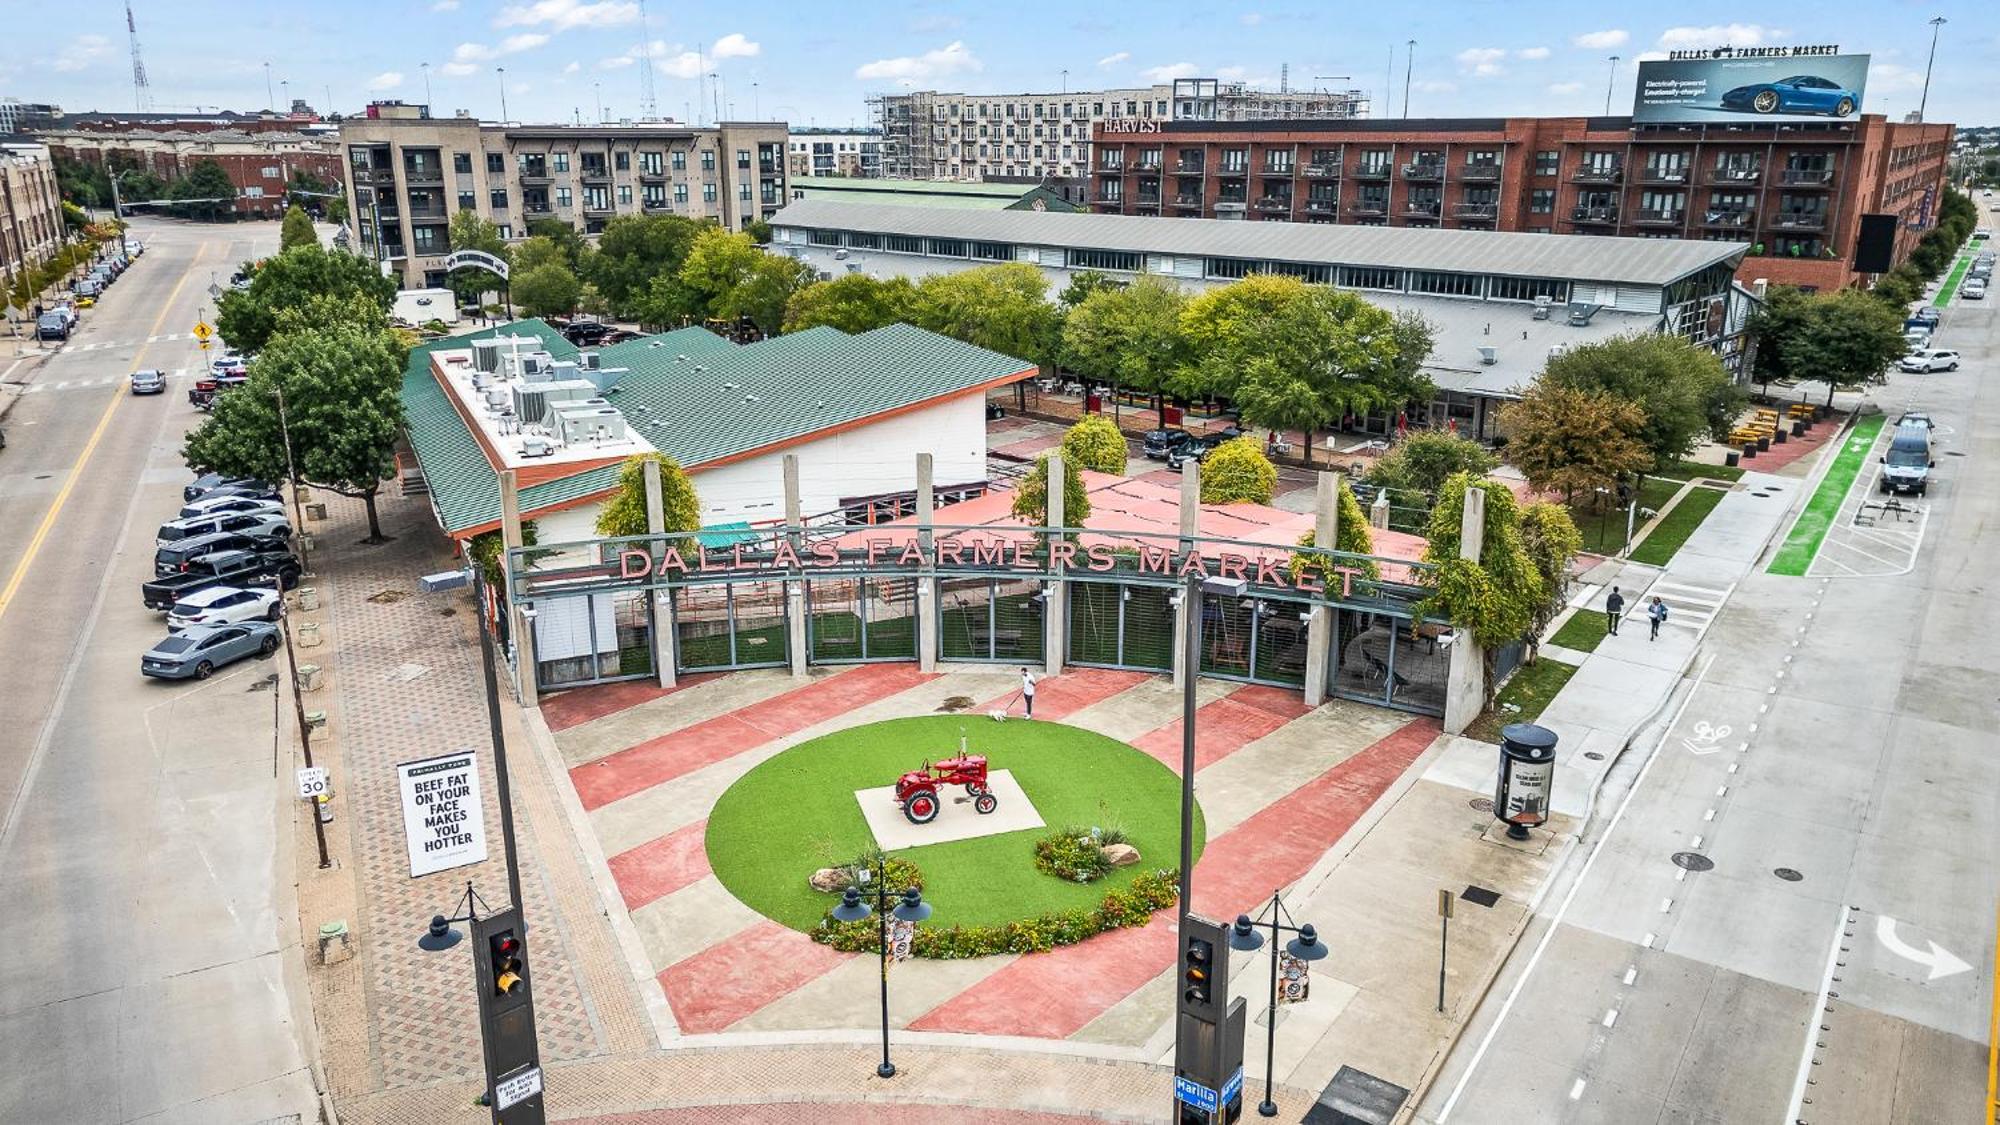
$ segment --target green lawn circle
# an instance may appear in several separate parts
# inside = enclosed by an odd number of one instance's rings
[[[895,719],[849,728],[794,746],[752,769],[721,795],[707,821],[705,844],[713,874],[736,898],[760,913],[794,929],[810,930],[836,900],[809,887],[807,880],[818,868],[841,865],[875,845],[854,792],[894,783],[903,771],[956,754],[962,732],[971,753],[987,755],[991,770],[1008,769],[1040,813],[1045,827],[890,852],[918,865],[924,876],[924,896],[936,909],[930,925],[994,925],[1062,910],[1095,907],[1108,890],[1125,887],[1139,872],[1177,866],[1180,782],[1170,769],[1129,745],[1096,733],[1056,723],[951,715]],[[1142,861],[1087,884],[1068,883],[1035,870],[1032,846],[1039,837],[1065,826],[1119,826],[1141,853]],[[1198,803],[1194,836],[1197,857],[1205,834]],[[945,791],[948,799],[964,793],[955,787]]]

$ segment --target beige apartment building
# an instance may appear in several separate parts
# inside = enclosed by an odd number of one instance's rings
[[[40,144],[8,142],[0,144],[0,280],[10,283],[18,272],[47,260],[60,247],[64,233],[60,196],[49,148]]]
[[[490,123],[470,117],[432,118],[424,106],[378,101],[362,117],[343,120],[339,136],[349,164],[348,193],[357,250],[393,264],[406,287],[442,285],[451,215],[468,208],[497,225],[504,239],[525,239],[530,221],[557,218],[593,236],[618,214],[671,214],[711,219],[732,230],[774,213],[787,202],[786,127],[783,123],[724,123],[703,127],[660,121],[575,126]]]

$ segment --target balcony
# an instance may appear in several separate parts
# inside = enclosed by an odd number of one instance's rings
[[[1462,182],[1497,182],[1502,174],[1499,164],[1468,164],[1460,169],[1457,178]]]
[[[1386,181],[1390,178],[1391,170],[1387,164],[1374,165],[1364,164],[1349,174],[1356,180],[1369,181]]]
[[[1150,159],[1142,158],[1133,165],[1133,171],[1146,172],[1159,172],[1163,166],[1163,162],[1158,159]]]
[[[1357,217],[1384,217],[1387,213],[1387,204],[1385,200],[1373,199],[1364,199],[1355,201],[1350,212]]]
[[[580,179],[586,183],[607,183],[612,179],[609,170],[601,167],[584,167],[579,172]]]
[[[1684,209],[1640,209],[1635,212],[1634,221],[1639,226],[1666,226],[1677,227],[1684,224],[1686,213]]]
[[[1308,198],[1305,204],[1305,209],[1308,214],[1319,215],[1333,215],[1338,213],[1339,201],[1337,197],[1330,198]]]
[[[1223,178],[1241,179],[1248,175],[1248,165],[1244,165],[1226,165],[1218,170],[1217,175]]]
[[[1316,163],[1303,165],[1301,169],[1302,174],[1308,178],[1317,179],[1338,178],[1342,171],[1342,165],[1340,161],[1330,163]]]
[[[1108,176],[1120,176],[1124,174],[1126,170],[1122,164],[1114,163],[1106,163],[1101,165],[1097,170],[1097,174]]]
[[[1817,231],[1825,229],[1826,219],[1825,214],[1805,212],[1787,212],[1777,214],[1770,220],[1769,225],[1772,229],[1788,231]]]
[[[648,214],[657,214],[671,211],[671,204],[666,199],[648,199],[643,202],[642,207],[643,211]]]
[[[664,183],[667,177],[664,170],[648,170],[642,168],[638,174],[639,180],[643,183]],[[528,177],[524,175],[521,179],[524,183],[528,182]]]
[[[539,170],[524,170],[519,173],[518,178],[520,183],[525,186],[547,186],[550,182],[550,177],[545,167]]]
[[[1175,195],[1173,203],[1176,207],[1189,208],[1199,208],[1202,204],[1202,198],[1200,193],[1192,193],[1182,192]]]
[[[593,200],[586,198],[581,207],[582,212],[587,216],[596,216],[614,214],[613,204],[607,199],[601,200]]]
[[[1275,178],[1288,179],[1296,174],[1297,166],[1289,163],[1282,165],[1268,165],[1259,173],[1263,176]]]
[[[1258,199],[1254,205],[1255,209],[1261,212],[1288,212],[1291,208],[1291,201],[1288,197],[1276,196],[1266,196]]]
[[[1750,210],[1732,209],[1711,209],[1704,213],[1703,226],[1714,228],[1745,228],[1751,225],[1753,214]]]
[[[1617,225],[1619,210],[1616,206],[1581,206],[1572,209],[1572,222],[1579,225]]]
[[[427,185],[441,185],[444,179],[442,168],[428,166],[412,167],[406,166],[404,173],[404,181],[408,184],[414,186]]]
[[[434,222],[448,220],[449,214],[446,207],[440,206],[413,206],[409,209],[408,214],[413,222],[420,222],[429,221]]]
[[[358,174],[360,182],[388,186],[395,184],[395,174],[392,168],[376,168]]]
[[[1099,192],[1092,200],[1093,204],[1101,205],[1118,206],[1123,204],[1123,198],[1121,194]]]
[[[1720,186],[1751,185],[1757,184],[1761,178],[1761,167],[1724,167],[1709,170],[1707,182],[1712,185]]]
[[[1138,206],[1158,207],[1161,203],[1161,196],[1157,193],[1143,193],[1136,194],[1135,201]]]
[[[1205,162],[1200,160],[1181,160],[1176,162],[1175,169],[1178,173],[1187,174],[1199,174],[1205,171]]]
[[[1454,205],[1453,217],[1463,221],[1492,222],[1497,221],[1497,203],[1462,203]]]
[[[1585,183],[1622,183],[1624,172],[1622,165],[1611,165],[1609,166],[1587,166],[1577,169],[1572,177],[1574,182]]]
[[[1779,173],[1779,185],[1787,187],[1815,188],[1831,186],[1834,176],[1833,169],[1782,169]]]
[[[1679,185],[1687,183],[1689,179],[1689,170],[1685,167],[1668,167],[1648,165],[1642,168],[1637,181],[1644,184]]]
[[[1401,213],[1406,217],[1413,218],[1430,218],[1434,219],[1440,217],[1442,212],[1442,204],[1436,201],[1410,200],[1405,205]]]
[[[1444,169],[1442,162],[1423,162],[1404,163],[1401,169],[1404,179],[1414,181],[1437,181],[1443,179]]]
[[[758,170],[760,177],[770,177],[782,175],[783,170],[780,166],[774,163],[759,163]]]
[[[551,214],[552,209],[547,202],[531,203],[524,204],[524,212],[530,216]]]

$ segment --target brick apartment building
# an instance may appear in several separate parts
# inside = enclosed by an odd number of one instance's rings
[[[1861,280],[1851,265],[1862,214],[1891,213],[1900,217],[1894,258],[1900,262],[1935,220],[1954,134],[1950,124],[1893,123],[1876,114],[1850,120],[1794,124],[1636,125],[1629,117],[1220,122],[1097,123],[1094,135],[1092,207],[1102,213],[1697,239],[1751,244],[1738,278],[1832,290]]]
[[[338,190],[347,175],[338,144],[330,137],[276,129],[248,132],[226,127],[192,132],[160,131],[146,125],[116,131],[95,128],[39,130],[38,136],[56,155],[80,163],[142,169],[170,182],[187,175],[198,161],[212,160],[223,168],[238,192],[232,209],[243,218],[279,218],[286,204],[286,189],[295,171],[309,171]]]
[[[0,144],[0,280],[10,283],[19,272],[48,260],[62,244],[65,232],[61,209],[61,200],[50,154],[43,145],[8,141]]]

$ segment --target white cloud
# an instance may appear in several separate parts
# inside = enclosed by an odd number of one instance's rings
[[[1626,44],[1630,38],[1629,33],[1621,29],[1609,29],[1577,35],[1571,39],[1572,45],[1579,48],[1598,50],[1614,48]]]
[[[535,48],[547,43],[550,37],[546,34],[534,33],[524,33],[510,36],[501,43],[500,52],[504,54],[517,53]]]
[[[687,48],[679,44],[670,45],[663,40],[656,39],[628,50],[622,55],[601,60],[599,66],[609,69],[623,68],[634,65],[641,57],[652,59],[655,72],[667,77],[682,79],[692,79],[707,73],[715,58]]]
[[[400,86],[404,80],[404,75],[399,72],[390,71],[379,74],[368,80],[365,87],[371,91],[385,91],[392,90]]]
[[[438,70],[441,75],[447,77],[464,77],[475,73],[478,68],[470,62],[456,61],[443,64]]]
[[[1671,28],[1660,35],[1659,46],[1665,49],[1698,49],[1726,46],[1744,47],[1761,45],[1768,40],[1779,38],[1788,33],[1778,30],[1750,24],[1729,24],[1697,27],[1689,26]]]
[[[1255,12],[1246,12],[1239,17],[1239,21],[1246,26],[1256,26],[1261,24],[1264,20],[1263,14]]]
[[[508,37],[496,48],[485,44],[468,42],[457,45],[453,50],[451,63],[447,63],[442,73],[463,75],[472,71],[466,64],[492,61],[506,55],[518,53],[544,45],[550,40],[548,35],[536,33],[523,33]],[[451,68],[455,65],[465,68],[456,71]]]
[[[1555,95],[1569,95],[1581,92],[1584,88],[1584,83],[1571,81],[1551,84],[1546,87],[1548,93]]]
[[[709,50],[710,57],[718,59],[744,57],[755,57],[761,53],[761,43],[749,40],[742,33],[731,33],[716,41]]]
[[[1129,60],[1131,56],[1130,51],[1119,51],[1098,60],[1096,66],[1107,68]]]
[[[1505,74],[1505,69],[1499,65],[1508,53],[1502,48],[1470,48],[1460,52],[1454,56],[1460,67],[1462,72],[1477,77],[1495,77]]]
[[[1201,68],[1190,62],[1181,62],[1143,69],[1140,73],[1142,78],[1153,84],[1164,84],[1178,79],[1193,77],[1201,73]]]
[[[1532,47],[1515,51],[1515,57],[1524,60],[1545,60],[1551,56],[1551,50],[1546,47]]]
[[[430,7],[432,12],[452,12],[458,10],[460,6],[460,0],[434,0]]]
[[[57,55],[52,65],[56,71],[72,72],[82,70],[110,53],[110,42],[105,36],[86,34],[77,37]]]
[[[1868,74],[1868,88],[1872,93],[1901,92],[1914,92],[1920,90],[1923,84],[1924,74],[1921,69],[1906,67],[1896,63],[1876,61],[1871,63]]]
[[[608,58],[601,60],[599,64],[600,69],[617,69],[632,66],[637,62],[636,56],[627,55]]]
[[[547,26],[556,32],[580,28],[605,28],[634,23],[639,21],[639,5],[631,0],[600,0],[596,2],[582,2],[578,0],[537,0],[531,4],[506,6],[494,21],[496,27],[527,26]]]
[[[854,71],[856,79],[898,79],[927,80],[947,76],[982,71],[983,64],[962,41],[954,41],[944,47],[925,52],[921,55],[882,59],[863,64]]]
[[[655,56],[655,70],[669,77],[683,79],[692,79],[701,76],[707,69],[702,55],[694,51],[682,50],[675,53]]]
[[[570,61],[563,69],[561,73],[566,76],[577,73],[581,68],[580,62]]]
[[[453,62],[464,63],[492,60],[498,54],[492,48],[482,44],[466,42],[460,44],[453,49]]]
[[[1633,62],[1665,61],[1669,59],[1669,53],[1665,51],[1654,50],[1640,53],[1634,58]]]

